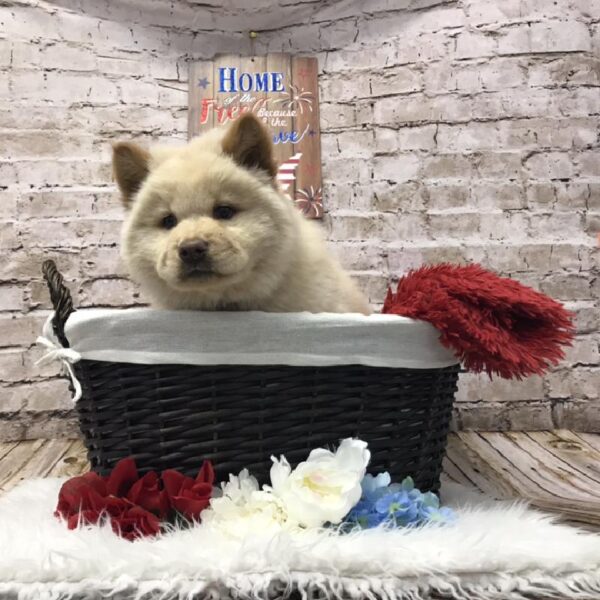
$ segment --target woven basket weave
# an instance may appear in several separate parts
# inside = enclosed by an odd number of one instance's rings
[[[359,437],[368,442],[372,453],[370,472],[389,471],[395,481],[411,475],[420,489],[437,491],[458,376],[458,366],[426,369],[387,368],[350,365],[319,367],[239,365],[148,365],[82,359],[73,367],[84,391],[76,409],[92,468],[103,475],[121,458],[133,455],[141,471],[175,468],[194,476],[203,459],[213,460],[219,481],[247,467],[261,482],[267,481],[271,455],[284,454],[293,465],[303,460],[312,448],[334,446],[344,437]],[[71,296],[53,262],[47,260],[42,267],[55,311],[52,329],[66,348],[65,323],[73,309]]]

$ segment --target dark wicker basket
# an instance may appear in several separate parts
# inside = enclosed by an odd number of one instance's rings
[[[74,365],[84,395],[75,406],[93,470],[105,474],[121,457],[134,456],[141,471],[175,468],[194,476],[203,459],[213,460],[220,481],[246,467],[261,481],[267,481],[271,455],[284,454],[292,464],[302,461],[313,447],[334,447],[344,437],[358,436],[368,442],[372,453],[370,472],[389,471],[395,481],[411,474],[420,489],[437,491],[458,376],[458,366],[427,369],[386,368],[349,365],[331,367],[263,366],[203,366],[172,364],[153,365],[83,360]],[[55,333],[64,346],[68,346],[64,328],[67,318],[74,311],[70,294],[52,261],[45,261],[43,271],[55,310],[53,325]]]

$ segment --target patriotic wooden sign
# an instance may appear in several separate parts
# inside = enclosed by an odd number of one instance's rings
[[[272,133],[276,159],[279,165],[278,180],[282,188],[294,201],[300,210],[309,218],[321,218],[323,214],[320,143],[318,86],[317,81],[318,67],[316,58],[299,57],[279,53],[263,56],[245,57],[237,55],[222,55],[213,60],[192,63],[190,68],[189,101],[189,138],[193,137],[215,126],[221,125],[236,119],[245,112],[252,111],[266,124]]]

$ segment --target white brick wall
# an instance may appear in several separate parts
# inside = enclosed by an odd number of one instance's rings
[[[476,261],[561,299],[577,314],[578,337],[564,364],[550,374],[517,383],[471,375],[462,378],[456,413],[457,427],[490,429],[568,427],[600,431],[599,277],[600,185],[599,117],[600,113],[600,4],[594,0],[388,0],[320,2],[254,0],[186,1],[11,0],[0,5],[0,244],[4,260],[0,262],[0,440],[72,434],[76,429],[64,383],[54,366],[35,367],[40,351],[32,345],[50,305],[38,271],[44,257],[56,257],[80,306],[129,306],[143,302],[118,261],[118,239],[121,211],[110,176],[110,140],[132,137],[143,142],[186,139],[187,61],[224,52],[281,51],[316,54],[320,61],[323,162],[328,213],[325,222],[332,249],[359,279],[374,303],[381,302],[387,283],[413,267],[433,261]],[[253,47],[241,27],[262,30]]]

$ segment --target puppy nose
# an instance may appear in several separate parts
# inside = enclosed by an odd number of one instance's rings
[[[185,242],[180,245],[178,250],[179,256],[183,263],[187,265],[195,265],[200,263],[205,259],[208,248],[208,243],[202,240],[192,240],[194,241]]]

